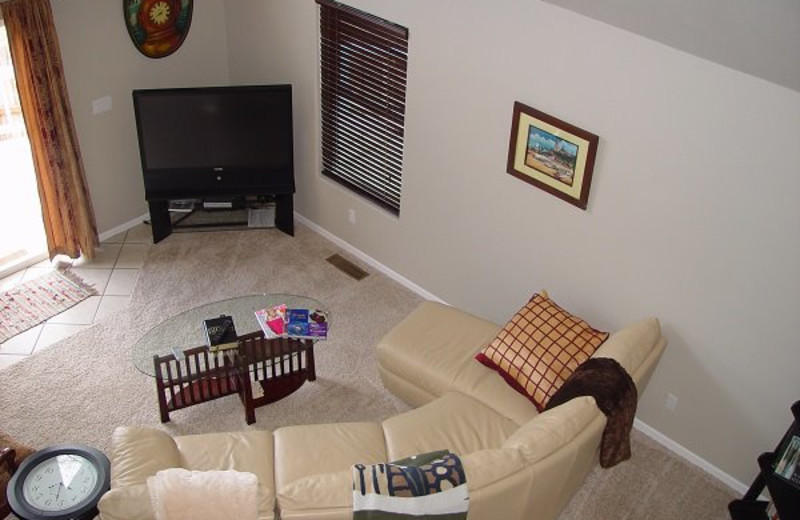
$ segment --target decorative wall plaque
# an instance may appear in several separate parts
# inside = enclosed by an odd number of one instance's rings
[[[125,22],[130,36],[136,48],[146,56],[152,58],[161,58],[169,55],[176,51],[182,44],[188,33],[191,24],[193,5],[193,0],[123,0]]]

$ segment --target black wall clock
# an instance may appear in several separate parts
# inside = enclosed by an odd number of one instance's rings
[[[146,56],[153,58],[160,58],[170,55],[180,47],[187,35],[191,24],[193,5],[193,0],[123,0],[123,7],[126,26],[130,36],[136,48]]]
[[[78,445],[58,445],[43,449],[32,454],[23,461],[9,482],[7,490],[8,501],[14,514],[24,520],[84,520],[93,518],[97,513],[97,504],[100,498],[110,488],[110,463],[106,456],[94,448]]]

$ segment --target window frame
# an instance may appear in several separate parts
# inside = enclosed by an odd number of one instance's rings
[[[400,212],[404,149],[408,51],[408,29],[368,13],[332,0],[315,0],[319,7],[320,66],[321,168],[322,175],[357,193],[397,216]]]

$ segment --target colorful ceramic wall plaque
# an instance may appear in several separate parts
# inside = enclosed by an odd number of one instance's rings
[[[187,35],[191,24],[193,5],[193,0],[123,0],[123,4],[126,27],[134,44],[140,52],[151,58],[160,58],[170,55],[180,47]]]

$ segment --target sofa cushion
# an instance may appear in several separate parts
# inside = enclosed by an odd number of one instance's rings
[[[299,478],[281,488],[278,493],[278,501],[282,510],[325,509],[332,508],[351,508],[353,503],[352,480],[352,471],[349,469],[336,472],[316,474]]]
[[[518,449],[526,460],[531,464],[543,459],[569,443],[593,421],[604,417],[597,407],[593,398],[588,396],[582,396],[574,399],[552,409],[543,412],[520,428],[503,443],[502,447],[508,449]]]
[[[113,487],[102,496],[98,504],[99,511],[103,520],[151,520],[156,517],[152,506],[148,489],[147,484],[138,484],[121,487]]]
[[[404,320],[397,325],[382,339],[377,348],[380,374],[385,387],[406,402],[415,407],[423,406],[446,392],[455,390],[475,398],[520,425],[525,423],[538,413],[527,398],[510,387],[496,372],[475,361],[474,355],[498,334],[500,326],[450,306],[432,302],[424,302]]]
[[[258,478],[259,492],[259,516],[263,517],[274,509],[275,495],[273,438],[271,432],[266,430],[251,430],[234,432],[201,434],[176,437],[175,442],[180,452],[182,467],[189,470],[204,471],[229,470],[253,473]]]
[[[418,454],[441,450],[447,450],[458,455],[465,454],[484,449],[499,448],[508,437],[519,428],[517,424],[477,400],[458,392],[450,392],[425,406],[391,417],[383,422],[383,431],[389,460],[395,460]]]
[[[549,298],[540,294],[534,294],[527,304],[514,315],[493,341],[475,357],[482,363],[498,371],[513,388],[530,398],[541,412],[551,396],[580,364],[590,357],[608,337],[608,333],[595,330],[584,320],[574,316],[560,307]]]
[[[383,462],[387,460],[383,431],[379,423],[333,423],[282,427],[274,432],[276,458],[275,463],[275,479],[279,498],[287,486],[299,479],[313,475],[349,470],[351,466],[357,463],[372,463]]]
[[[111,488],[145,484],[148,477],[163,469],[182,467],[181,455],[173,438],[163,431],[142,427],[130,426],[126,427],[118,427],[112,432],[110,459],[111,463]]]
[[[422,395],[439,396],[454,389],[453,383],[465,367],[473,362],[473,356],[496,336],[499,329],[498,325],[449,306],[433,302],[424,302],[383,337],[377,347],[378,362],[382,370],[398,376],[412,385],[423,390]],[[413,402],[414,406],[425,403]]]
[[[470,356],[470,362],[459,374],[453,386],[454,390],[467,395],[475,399],[509,419],[515,422],[518,426],[524,424],[534,417],[540,412],[532,405],[530,399],[510,386],[498,372],[487,367]]]

